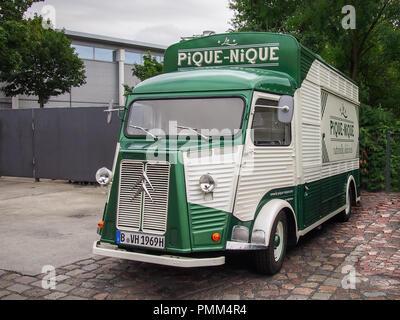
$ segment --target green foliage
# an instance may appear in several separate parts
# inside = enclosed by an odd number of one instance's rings
[[[336,1],[314,0],[229,0],[229,7],[234,10],[234,17],[230,23],[235,31],[264,31],[288,33],[294,35],[301,43],[320,55],[329,63],[348,75],[358,83],[360,90],[360,99],[363,103],[360,108],[360,135],[362,187],[371,190],[383,190],[385,186],[386,148],[386,131],[400,132],[400,126],[400,13],[400,0],[340,0]],[[392,142],[391,173],[393,190],[400,190],[400,137],[394,137]],[[354,5],[356,13],[356,29],[345,30],[342,26],[343,13],[342,8],[346,5]]]
[[[318,0],[287,0],[283,1],[275,0],[266,1],[262,0],[230,0],[230,8],[236,12],[231,23],[235,31],[265,31],[289,33],[295,36],[301,43],[320,55],[328,62],[358,82],[361,88],[368,90],[361,93],[364,102],[370,105],[376,105],[380,104],[386,109],[391,109],[400,117],[400,30],[399,26],[400,16],[400,0],[340,0],[336,1]],[[342,20],[345,16],[342,12],[342,8],[346,5],[354,5],[356,14],[356,29],[345,30],[342,26]]]
[[[143,55],[143,61],[144,61],[143,65],[135,63],[132,69],[132,74],[142,81],[162,73],[163,71],[163,64],[157,61],[156,57],[152,56],[150,51],[147,51],[147,54]],[[124,90],[124,96],[128,96],[132,92],[133,88],[126,84],[123,84]]]
[[[386,132],[400,132],[400,121],[396,120],[392,112],[385,110],[380,107],[372,107],[361,103],[360,110],[360,151],[361,149],[360,162],[361,178],[362,188],[373,191],[385,190],[386,166]],[[391,142],[391,191],[400,191],[400,137],[392,137]]]
[[[0,54],[2,61],[0,65],[0,81],[4,83],[2,90],[7,96],[14,96],[19,94],[34,95],[38,97],[38,102],[42,108],[51,96],[56,96],[70,91],[71,87],[79,86],[85,83],[85,71],[83,63],[74,52],[70,41],[63,32],[57,31],[50,28],[43,29],[41,17],[36,17],[32,19],[19,21],[7,21],[0,29]],[[6,55],[11,52],[10,56]]]
[[[15,21],[7,21],[0,25],[0,72],[9,73],[16,69],[22,61],[22,57],[19,50],[23,45],[27,38],[28,31],[25,25]]]
[[[150,52],[148,50],[147,54],[143,55],[143,59],[144,61],[143,65],[138,64],[134,64],[132,71],[133,75],[140,79],[142,81],[149,78],[157,75],[162,73],[163,71],[163,64],[157,61],[156,57],[152,56]]]
[[[126,84],[123,84],[124,92],[124,96],[127,97],[132,91],[134,87],[132,87]]]
[[[45,1],[43,0],[0,0],[0,24],[1,24],[7,21],[21,21],[25,12],[28,8],[30,8],[33,3]]]

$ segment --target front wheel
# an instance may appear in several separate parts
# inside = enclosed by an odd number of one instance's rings
[[[276,273],[281,269],[285,255],[286,251],[287,243],[287,222],[286,215],[282,210],[276,218],[273,225],[270,236],[268,248],[264,250],[260,250],[255,252],[255,264],[256,270],[260,273],[265,274],[272,275]]]

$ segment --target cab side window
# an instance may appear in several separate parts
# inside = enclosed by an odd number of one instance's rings
[[[257,99],[252,126],[253,130],[252,137],[255,146],[288,146],[291,142],[291,123],[287,124],[279,122],[278,117],[278,109],[269,107],[278,107],[278,101],[266,99]]]

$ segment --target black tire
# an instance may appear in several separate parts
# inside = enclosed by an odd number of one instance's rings
[[[349,219],[351,215],[352,211],[352,205],[354,202],[354,192],[352,187],[350,184],[349,189],[348,191],[347,189],[346,198],[346,209],[341,212],[337,215],[337,220],[340,222],[347,222]]]
[[[254,252],[255,256],[255,267],[257,271],[262,274],[272,275],[277,273],[281,269],[284,259],[286,253],[287,243],[287,232],[288,228],[286,215],[284,211],[280,211],[275,220],[272,228],[270,236],[268,249],[264,250],[258,250]],[[277,233],[278,223],[283,229],[283,234],[282,239],[280,239],[282,246],[278,252],[280,252],[278,260],[275,256],[275,236]]]

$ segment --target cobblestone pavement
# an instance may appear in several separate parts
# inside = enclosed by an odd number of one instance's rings
[[[281,272],[271,277],[259,275],[245,265],[252,256],[240,257],[232,255],[226,265],[218,267],[183,269],[147,264],[97,256],[56,269],[56,286],[54,290],[42,288],[42,279],[46,275],[28,276],[0,269],[0,299],[197,299],[352,299],[400,299],[400,193],[362,193],[362,206],[353,209],[353,214],[349,222],[343,223],[328,221],[322,228],[311,232],[301,239],[297,246],[288,250],[286,259]],[[343,289],[342,280],[347,285],[352,284],[347,279],[355,269],[356,279],[355,288]]]

